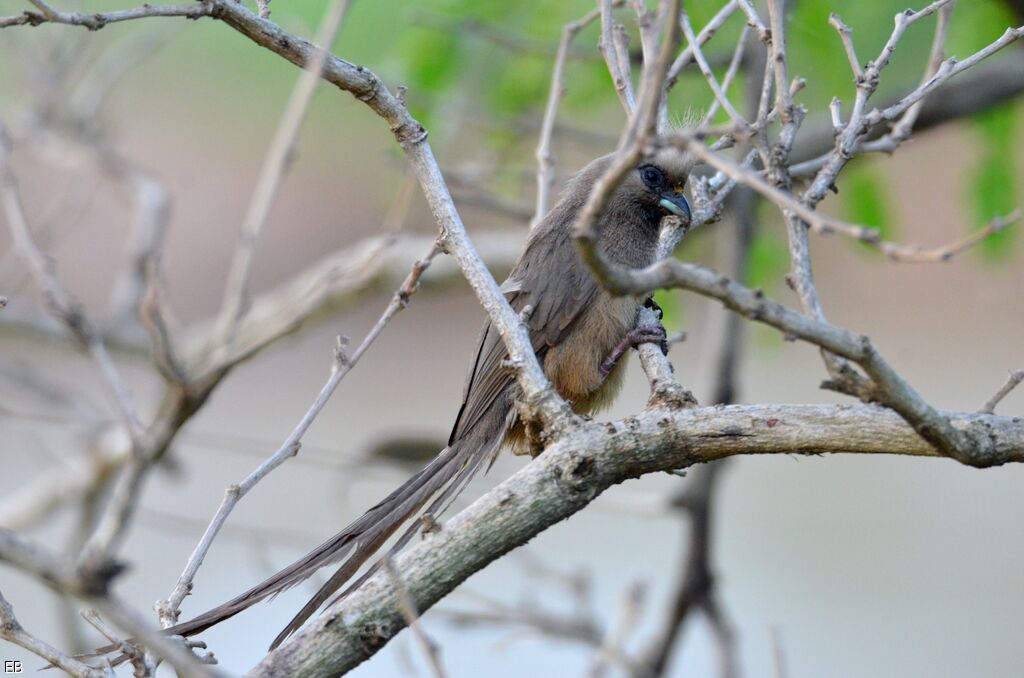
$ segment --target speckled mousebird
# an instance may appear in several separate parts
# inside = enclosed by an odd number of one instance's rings
[[[298,584],[326,565],[341,561],[341,566],[272,642],[275,648],[333,596],[345,596],[378,569],[376,565],[352,583],[353,574],[402,526],[419,513],[392,549],[397,550],[412,538],[425,515],[438,516],[483,464],[491,462],[505,443],[523,451],[525,436],[514,404],[521,391],[513,375],[501,365],[508,353],[490,321],[484,324],[448,444],[429,464],[348,526],[303,557],[247,591],[193,619],[165,629],[168,634],[194,635],[281,591]],[[621,356],[625,348],[646,341],[664,341],[664,329],[636,326],[644,298],[612,296],[598,285],[580,258],[571,236],[571,228],[598,178],[608,169],[612,155],[593,160],[570,180],[556,204],[531,233],[502,289],[513,309],[533,308],[525,320],[536,355],[553,387],[580,413],[591,413],[612,401],[621,386],[623,373]],[[691,211],[682,191],[693,163],[687,155],[665,148],[630,172],[615,191],[601,217],[600,247],[611,261],[634,268],[652,264],[658,256],[660,224],[665,214],[675,214],[688,226]]]

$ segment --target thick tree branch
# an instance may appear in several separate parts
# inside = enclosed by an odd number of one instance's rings
[[[884,359],[865,335],[858,335],[819,319],[797,313],[769,299],[759,290],[751,290],[705,267],[666,259],[641,271],[630,271],[623,287],[618,288],[624,294],[639,294],[646,290],[668,287],[681,287],[718,300],[734,311],[750,319],[770,325],[789,336],[810,342],[837,356],[855,362],[872,378],[876,391],[875,399],[883,402],[907,418],[921,434],[949,456],[969,465],[985,465],[1004,462],[989,454],[989,443],[983,431],[974,431],[967,434],[951,425],[942,414],[926,402]]]
[[[552,525],[579,511],[610,486],[646,473],[683,468],[696,463],[742,454],[824,454],[828,453],[893,454],[933,457],[941,455],[893,412],[876,406],[796,405],[749,405],[714,408],[655,409],[620,421],[587,425],[549,447],[543,454],[395,560],[418,610],[426,611],[475,572]],[[342,602],[333,606],[261,662],[248,676],[305,676],[342,674],[370,657],[406,625],[391,579],[379,574]],[[1024,462],[1024,420],[987,415],[946,413],[957,430],[984,429],[994,444],[981,461],[993,463]]]

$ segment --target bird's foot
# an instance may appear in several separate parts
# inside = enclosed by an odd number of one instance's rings
[[[663,319],[663,310],[658,303],[654,300],[653,296],[645,299],[643,306],[652,310],[659,321]]]
[[[629,332],[615,347],[601,364],[600,369],[602,376],[607,377],[626,352],[630,349],[645,343],[652,343],[658,345],[663,354],[667,355],[668,351],[667,333],[664,327],[659,323],[641,324]]]

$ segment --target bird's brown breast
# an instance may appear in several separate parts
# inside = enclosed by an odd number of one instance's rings
[[[640,304],[635,297],[613,297],[601,290],[594,301],[578,318],[573,329],[562,342],[548,350],[544,364],[546,375],[560,395],[572,402],[574,410],[581,413],[591,413],[609,404],[621,386],[624,360],[606,377],[601,374],[600,365],[629,331],[635,326]]]

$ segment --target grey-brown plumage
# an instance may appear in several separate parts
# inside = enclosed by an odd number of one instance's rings
[[[483,328],[460,408],[446,448],[432,462],[354,522],[296,562],[241,595],[193,619],[165,630],[171,634],[194,635],[301,581],[328,564],[344,561],[339,569],[273,641],[273,649],[331,598],[348,594],[376,570],[376,565],[354,582],[349,583],[357,570],[403,525],[415,515],[438,515],[482,466],[491,462],[505,442],[521,446],[525,439],[514,405],[520,388],[502,362],[508,356],[498,334],[488,321]],[[571,237],[571,228],[593,185],[610,164],[611,155],[592,162],[571,179],[556,205],[531,233],[515,267],[502,287],[512,307],[520,312],[528,305],[533,308],[526,321],[534,349],[552,385],[580,413],[589,413],[608,403],[621,386],[622,364],[615,365],[607,376],[601,370],[602,363],[634,328],[642,301],[634,297],[613,297],[599,287],[581,261]],[[676,152],[668,149],[630,173],[615,192],[602,216],[600,245],[611,261],[637,268],[653,263],[658,251],[659,223],[667,211],[689,218],[682,190],[692,163]],[[413,537],[422,520],[415,520],[391,549],[399,549]]]

